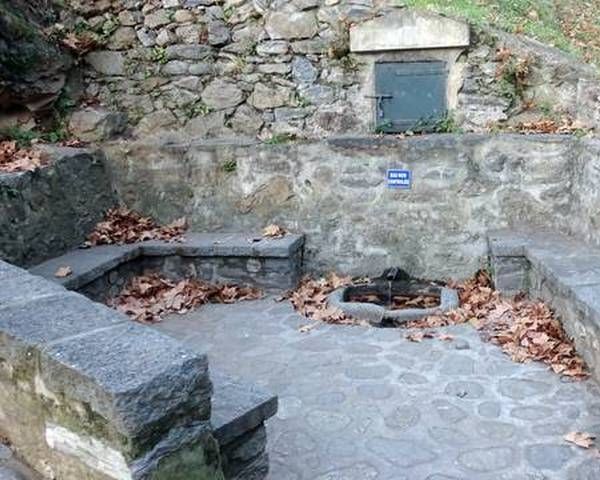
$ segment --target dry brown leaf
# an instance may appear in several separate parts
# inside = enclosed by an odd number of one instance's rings
[[[571,432],[564,436],[564,439],[568,442],[576,445],[579,447],[586,449],[590,449],[594,444],[595,437],[589,433],[583,432]]]
[[[438,337],[439,340],[443,341],[447,341],[449,342],[454,341],[455,337],[453,335],[445,334],[440,334]]]
[[[282,227],[278,225],[274,224],[270,224],[263,229],[262,233],[263,237],[270,238],[280,238],[284,237],[287,233],[287,231]]]
[[[308,333],[314,329],[319,325],[319,322],[315,322],[310,324],[304,325],[299,328],[299,332],[302,333]]]
[[[546,363],[556,374],[577,379],[587,378],[588,372],[585,363],[577,353],[572,341],[566,335],[560,322],[547,305],[538,301],[532,301],[520,295],[511,300],[504,299],[493,289],[491,279],[486,272],[480,271],[471,279],[463,283],[449,285],[459,291],[460,307],[456,310],[440,315],[431,316],[424,319],[407,323],[407,328],[436,328],[451,325],[468,323],[483,333],[486,339],[498,345],[515,362],[524,363],[532,361],[540,361]]]
[[[34,171],[49,164],[49,157],[41,151],[33,148],[18,148],[16,141],[0,141],[0,172],[15,173],[19,172]]]
[[[172,281],[161,275],[155,273],[133,277],[117,297],[109,300],[108,305],[124,313],[137,321],[144,323],[152,323],[160,321],[161,317],[170,313],[185,313],[200,305],[208,303],[233,303],[238,301],[258,299],[262,297],[262,292],[254,287],[233,285],[234,284],[214,284],[198,279],[188,279],[177,281]]]
[[[177,241],[181,241],[188,226],[185,218],[181,218],[165,226],[160,226],[151,217],[145,217],[138,213],[125,207],[117,207],[109,210],[104,219],[96,225],[94,229],[88,236],[85,246],[94,246],[106,244],[126,244],[150,240]]]
[[[329,294],[338,288],[352,284],[352,278],[341,276],[334,273],[330,273],[324,277],[319,279],[313,279],[307,276],[302,279],[296,289],[285,294],[283,298],[288,298],[297,311],[302,315],[308,318],[334,324],[362,324],[363,322],[352,318],[344,314],[341,310],[329,307],[327,303],[327,298]]]
[[[69,266],[63,266],[59,268],[58,268],[54,275],[57,278],[65,278],[73,274],[72,268]]]

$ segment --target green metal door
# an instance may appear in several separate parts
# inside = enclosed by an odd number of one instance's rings
[[[379,62],[375,64],[375,71],[376,131],[384,133],[398,133],[410,130],[417,131],[432,131],[447,114],[446,98],[447,71],[445,62],[439,61],[420,61],[418,62]]]

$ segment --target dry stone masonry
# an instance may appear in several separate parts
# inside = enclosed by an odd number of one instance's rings
[[[74,12],[64,23],[75,25],[85,21],[90,29],[109,33],[107,44],[85,56],[85,96],[101,100],[104,109],[127,114],[135,135],[143,136],[169,130],[188,138],[255,136],[265,139],[287,135],[312,138],[335,134],[364,134],[377,130],[373,85],[374,63],[381,61],[445,61],[448,71],[448,106],[453,127],[475,132],[559,115],[570,115],[584,126],[595,127],[600,118],[598,76],[593,68],[583,66],[559,51],[537,43],[493,31],[472,31],[462,22],[427,13],[389,6],[387,2],[372,0],[360,3],[344,0],[322,2],[299,0],[186,1],[116,2],[107,1],[93,6],[73,1]],[[501,48],[512,53],[514,60],[527,59],[528,74],[523,86],[501,68],[504,61],[496,53]],[[84,110],[72,124],[72,132],[79,134],[77,123],[96,123],[99,112]],[[97,134],[100,140],[107,136],[104,126]]]

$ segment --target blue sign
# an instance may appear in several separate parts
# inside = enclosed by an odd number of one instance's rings
[[[407,170],[393,169],[387,169],[387,182],[388,188],[403,189],[410,189],[412,185],[412,175],[411,171]]]

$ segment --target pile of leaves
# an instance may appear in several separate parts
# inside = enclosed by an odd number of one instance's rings
[[[486,271],[480,270],[473,278],[461,283],[450,283],[449,287],[457,289],[461,305],[458,309],[408,323],[405,327],[425,330],[447,326],[469,323],[482,332],[483,338],[496,344],[517,363],[539,361],[548,365],[555,373],[577,379],[582,379],[588,376],[585,363],[564,331],[560,322],[546,304],[519,296],[512,299],[504,299],[493,287],[492,280]],[[360,320],[348,317],[338,309],[329,307],[327,303],[327,296],[334,290],[354,283],[350,277],[343,277],[330,273],[326,277],[317,280],[306,277],[297,289],[287,295],[291,302],[299,313],[311,319],[336,324],[361,324]],[[425,338],[439,338],[430,332],[421,333],[417,331],[410,334],[407,338],[412,341],[421,341]],[[449,340],[451,336],[441,335],[440,339]],[[409,302],[416,302],[413,297]]]
[[[461,284],[452,286],[458,290],[460,299],[460,308],[442,315],[436,315],[408,324],[413,328],[432,328],[456,324],[469,323],[481,331],[486,339],[496,344],[517,363],[540,361],[548,365],[557,374],[578,379],[586,378],[588,373],[584,362],[578,354],[572,342],[565,333],[560,322],[547,305],[540,301],[533,301],[521,296],[510,299],[503,299],[493,287],[489,275],[484,271],[480,271],[471,279]]]
[[[42,151],[32,148],[19,148],[17,141],[0,141],[0,172],[14,173],[18,172],[33,171],[49,164],[49,158]]]
[[[106,215],[103,221],[99,222],[94,229],[89,235],[84,245],[88,247],[101,245],[114,244],[120,245],[133,243],[150,240],[179,241],[183,240],[183,235],[187,229],[187,223],[185,218],[181,218],[176,220],[169,225],[163,226],[158,225],[152,218],[143,216],[137,212],[124,207],[118,207],[109,210]]]
[[[186,279],[178,281],[172,281],[157,273],[153,273],[135,277],[127,284],[118,296],[108,301],[109,306],[118,310],[127,315],[134,320],[143,323],[154,323],[160,321],[163,316],[172,313],[183,314],[203,304],[212,303],[230,304],[240,301],[258,299],[262,297],[262,291],[253,287],[230,284],[214,284],[198,279]]]
[[[330,273],[323,278],[315,279],[308,276],[304,277],[296,289],[286,294],[285,298],[288,298],[296,310],[302,315],[312,320],[335,324],[355,324],[360,323],[355,319],[351,318],[339,309],[328,305],[327,298],[330,293],[339,288],[353,284],[351,277],[342,277],[334,273]]]
[[[559,120],[551,119],[546,119],[533,122],[524,122],[519,124],[514,127],[509,128],[509,130],[524,134],[568,134],[585,133],[586,129],[583,125],[569,118],[563,118]]]
[[[270,224],[263,229],[262,233],[263,237],[268,238],[274,238],[272,239],[283,238],[288,232],[284,228],[278,225],[274,224]]]

